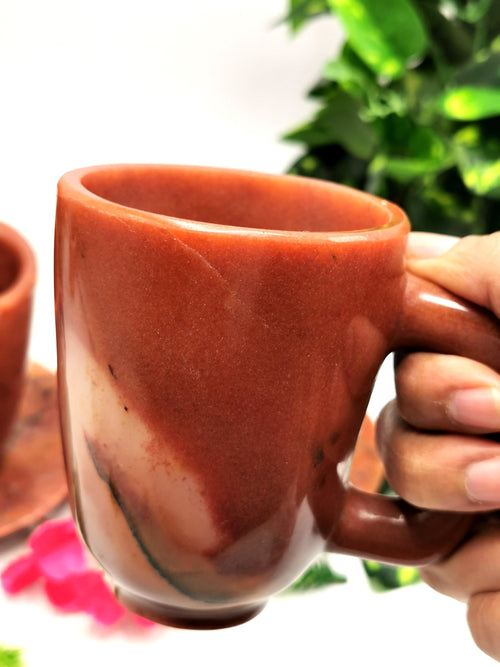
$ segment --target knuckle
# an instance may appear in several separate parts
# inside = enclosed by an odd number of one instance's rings
[[[421,493],[420,472],[426,466],[418,452],[412,445],[412,429],[400,416],[396,402],[394,400],[383,410],[377,423],[377,446],[384,465],[386,479],[393,490],[408,501],[415,504],[422,504],[423,497]]]
[[[451,595],[449,583],[445,575],[446,570],[442,566],[431,565],[420,569],[420,575],[423,582],[436,591],[445,595]]]
[[[395,375],[396,391],[399,411],[403,419],[414,426],[420,428],[432,428],[441,427],[443,422],[444,407],[437,392],[439,386],[440,374],[439,356],[428,353],[413,353],[408,355],[398,364]]]
[[[399,359],[395,368],[395,380],[398,393],[404,395],[414,392],[416,382],[418,383],[421,376],[424,365],[425,357],[424,353],[415,352],[404,356]]]
[[[421,568],[420,575],[423,582],[431,588],[441,594],[452,598],[458,601],[465,602],[469,599],[470,594],[467,589],[467,585],[461,577],[457,577],[454,568],[445,561]]]

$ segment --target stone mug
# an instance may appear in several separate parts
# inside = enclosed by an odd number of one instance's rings
[[[112,165],[80,169],[64,175],[59,182],[56,222],[55,288],[61,418],[72,509],[84,541],[112,579],[116,596],[126,607],[158,622],[192,628],[224,627],[246,621],[262,609],[269,597],[286,587],[323,551],[341,552],[392,563],[423,564],[443,556],[457,545],[471,525],[471,516],[420,510],[397,498],[365,493],[349,485],[349,463],[379,366],[390,351],[415,348],[468,356],[500,369],[500,327],[489,314],[410,274],[404,263],[409,223],[404,212],[391,203],[346,187],[304,178],[200,167],[157,165]]]
[[[32,302],[32,296],[36,278],[36,262],[33,250],[29,244],[19,232],[5,223],[0,223],[0,470],[2,455],[15,419],[24,382],[26,355],[30,329]]]

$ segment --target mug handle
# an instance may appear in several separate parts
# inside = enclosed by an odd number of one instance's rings
[[[364,492],[349,484],[344,495],[340,520],[327,540],[327,550],[354,555],[394,564],[421,566],[442,558],[452,551],[465,536],[475,520],[475,514],[447,512],[418,509],[399,498]],[[500,373],[500,322],[488,311],[459,298],[434,284],[408,272],[402,310],[390,350],[424,350],[467,357],[483,363]]]

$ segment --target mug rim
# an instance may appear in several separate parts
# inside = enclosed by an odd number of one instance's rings
[[[0,241],[4,246],[19,262],[19,270],[13,281],[4,289],[0,291],[0,308],[2,309],[14,306],[20,301],[30,295],[35,285],[37,268],[35,254],[31,245],[25,237],[17,230],[5,222],[0,221]]]
[[[340,183],[298,175],[270,173],[243,169],[184,164],[152,163],[111,163],[77,168],[64,173],[60,178],[58,184],[58,196],[79,200],[87,207],[97,208],[103,213],[125,216],[136,219],[139,214],[141,219],[157,226],[163,226],[165,220],[191,230],[213,233],[236,234],[254,237],[297,239],[301,241],[327,239],[338,241],[347,240],[366,240],[373,241],[377,239],[403,235],[410,230],[410,223],[404,210],[395,203],[372,194]],[[386,214],[388,221],[381,225],[350,230],[332,230],[320,231],[298,230],[284,230],[260,227],[249,227],[197,220],[151,211],[144,208],[128,206],[95,193],[84,183],[85,177],[102,173],[142,171],[146,173],[152,170],[159,172],[166,171],[187,171],[192,173],[233,175],[241,179],[257,178],[282,182],[295,180],[314,184],[315,188],[344,193],[375,206]]]

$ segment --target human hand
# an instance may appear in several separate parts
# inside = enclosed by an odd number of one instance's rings
[[[377,425],[379,447],[390,486],[409,502],[424,508],[465,512],[488,512],[472,534],[447,560],[422,568],[421,574],[424,581],[439,592],[465,602],[468,610],[467,618],[473,638],[484,652],[500,662],[500,521],[490,513],[500,507],[500,374],[474,361],[454,356],[417,352],[398,358],[396,366],[396,399],[383,410]],[[500,232],[489,236],[465,238],[461,240],[430,234],[411,234],[409,250],[411,271],[488,310],[500,319]]]

